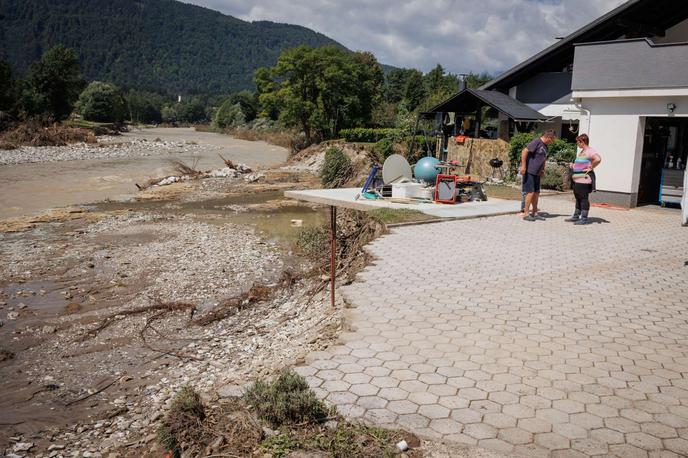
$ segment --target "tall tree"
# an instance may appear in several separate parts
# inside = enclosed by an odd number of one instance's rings
[[[477,88],[488,82],[494,78],[490,74],[486,72],[478,73],[469,72],[465,77],[466,87],[469,88]]]
[[[8,113],[13,112],[16,104],[16,83],[13,77],[11,66],[7,61],[0,59],[0,112]]]
[[[126,115],[126,103],[119,88],[113,84],[97,81],[92,81],[81,94],[77,103],[78,112],[87,120],[99,122],[122,122]]]
[[[278,107],[280,121],[287,126],[297,126],[302,129],[308,142],[314,139],[335,136],[341,128],[365,124],[370,121],[374,104],[380,99],[383,82],[382,71],[374,57],[368,53],[350,53],[334,46],[315,48],[300,46],[284,51],[280,56],[276,65],[268,71],[262,69],[256,72],[255,78],[259,93],[259,100],[264,110]]]
[[[31,65],[26,80],[26,86],[22,93],[21,104],[22,109],[27,115],[53,119],[58,121],[67,118],[72,111],[82,89],[84,85],[80,72],[78,57],[74,51],[63,46],[59,45],[43,53],[41,60]]]
[[[425,98],[427,94],[424,85],[422,72],[414,69],[407,80],[404,97],[408,110],[411,111],[415,110],[422,102]]]

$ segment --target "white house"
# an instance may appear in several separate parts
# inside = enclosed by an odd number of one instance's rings
[[[591,144],[603,155],[603,162],[597,170],[598,192],[593,195],[595,200],[632,208],[640,204],[679,203],[688,157],[688,0],[631,0],[495,78],[480,89],[505,93],[549,118],[561,119],[560,133],[570,138],[578,133],[589,133]]]

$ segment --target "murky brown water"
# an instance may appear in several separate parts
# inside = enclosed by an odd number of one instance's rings
[[[287,243],[293,243],[301,227],[315,226],[326,222],[327,218],[325,209],[314,206],[304,205],[289,205],[285,206],[273,205],[262,207],[261,204],[283,199],[283,192],[261,192],[261,193],[233,196],[202,201],[183,202],[171,201],[104,202],[92,206],[97,211],[111,211],[131,209],[137,211],[154,211],[163,213],[191,215],[196,219],[210,223],[219,224],[231,223],[252,225],[265,236]]]
[[[214,148],[209,151],[174,153],[141,158],[68,161],[45,163],[34,163],[0,166],[0,219],[34,214],[50,208],[101,201],[107,199],[118,199],[134,194],[136,190],[135,184],[157,177],[163,177],[172,173],[171,160],[180,160],[188,164],[196,162],[199,169],[215,169],[223,166],[218,156],[218,149]],[[162,140],[186,143],[192,142],[220,147],[221,154],[232,161],[245,163],[252,167],[275,165],[285,161],[288,153],[286,149],[265,143],[240,140],[214,133],[197,132],[189,128],[157,128],[131,132],[117,138],[118,142],[134,139]]]

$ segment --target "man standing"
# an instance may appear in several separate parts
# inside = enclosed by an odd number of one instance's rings
[[[520,172],[523,177],[522,191],[526,194],[525,198],[524,221],[529,221],[544,220],[544,217],[537,215],[540,190],[540,182],[545,170],[545,165],[548,152],[548,147],[555,139],[555,134],[553,130],[546,130],[540,137],[535,139],[526,146],[522,151]]]

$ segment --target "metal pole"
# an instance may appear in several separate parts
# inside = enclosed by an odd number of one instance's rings
[[[335,287],[336,265],[336,206],[330,206],[330,235],[331,247],[330,270],[330,282],[331,302],[331,306],[334,307],[335,305]]]

